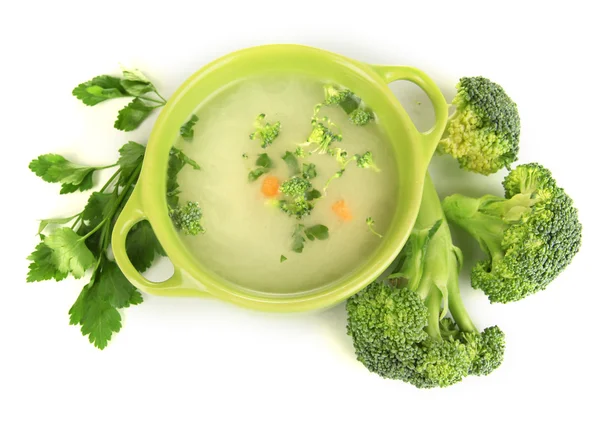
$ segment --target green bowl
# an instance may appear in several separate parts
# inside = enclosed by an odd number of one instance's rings
[[[418,212],[427,167],[444,129],[448,114],[447,103],[439,89],[429,77],[415,68],[403,66],[379,66],[369,65],[332,53],[310,47],[295,45],[267,45],[234,52],[209,64],[194,74],[176,91],[162,110],[151,133],[139,181],[115,225],[112,240],[113,251],[116,261],[129,281],[141,290],[150,294],[165,296],[211,296],[253,309],[286,312],[312,310],[331,306],[355,294],[379,276],[394,260],[409,236]],[[398,200],[400,205],[382,243],[363,265],[350,275],[309,291],[276,293],[251,290],[235,284],[203,268],[185,246],[175,230],[169,217],[165,195],[169,152],[178,135],[180,127],[203,100],[235,81],[272,73],[311,76],[319,80],[336,82],[358,94],[377,114],[378,120],[394,146],[398,175]],[[164,282],[152,282],[144,278],[133,266],[127,257],[125,243],[128,232],[138,222],[145,219],[149,221],[163,247],[174,266],[174,275]],[[408,80],[420,86],[432,101],[436,118],[434,126],[426,133],[418,132],[408,115],[386,84],[397,80]]]

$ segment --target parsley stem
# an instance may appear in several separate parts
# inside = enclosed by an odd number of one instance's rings
[[[121,172],[121,169],[119,169],[112,175],[100,190],[99,192],[102,193],[105,191],[116,178]]]
[[[139,96],[137,98],[148,101],[153,102],[158,104],[158,106],[153,106],[153,108],[155,108],[163,106],[166,102],[167,101],[163,99],[163,101],[157,100],[149,97]]]
[[[106,169],[115,167],[119,164],[117,163],[114,164],[101,167],[97,167],[95,168],[97,171]]]
[[[163,97],[159,93],[155,91],[155,94],[160,98],[163,100],[164,104],[166,104],[167,100]]]
[[[108,246],[107,238],[110,231],[113,217],[114,217],[121,205],[125,196],[128,195],[128,190],[138,178],[142,167],[141,161],[134,171],[128,179],[127,183],[124,185],[123,190],[118,196],[114,207],[108,215],[89,232],[78,240],[84,241],[97,232],[101,228],[106,225],[106,226],[102,233],[100,246],[101,252],[105,251]],[[101,192],[105,190],[112,181],[116,178],[117,174],[121,172],[120,168],[109,180],[102,189]],[[118,193],[118,186],[113,192]],[[108,225],[106,221],[112,221],[108,223]]]
[[[106,223],[107,219],[108,218],[105,218],[89,232],[84,236],[79,239],[84,241],[96,232]]]

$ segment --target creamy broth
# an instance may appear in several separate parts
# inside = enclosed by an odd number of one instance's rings
[[[368,230],[365,220],[369,216],[375,220],[375,229],[385,236],[397,206],[397,173],[392,148],[380,127],[374,121],[362,127],[351,124],[343,110],[336,106],[324,106],[320,115],[326,115],[341,129],[343,140],[332,145],[348,150],[349,156],[371,151],[380,172],[359,168],[353,163],[349,164],[343,176],[332,181],[325,197],[317,201],[311,214],[300,220],[290,217],[272,204],[260,193],[264,176],[250,184],[247,173],[253,169],[258,155],[266,152],[274,163],[274,168],[269,172],[282,182],[291,176],[288,167],[281,157],[287,149],[292,152],[310,135],[314,105],[323,101],[323,83],[303,77],[269,77],[239,82],[205,101],[195,112],[199,119],[191,142],[177,141],[176,146],[201,165],[201,172],[186,167],[179,173],[180,201],[198,201],[203,211],[202,223],[207,233],[196,236],[182,236],[183,241],[204,267],[241,287],[266,292],[301,292],[325,285],[349,274],[361,266],[383,241]],[[249,140],[254,120],[259,113],[265,113],[267,122],[281,121],[281,132],[272,145],[262,150],[259,140]],[[292,233],[298,222],[308,227],[321,223],[329,228],[329,238],[325,240],[306,241],[303,253],[292,252]],[[321,190],[326,181],[340,168],[333,156],[315,154],[298,161],[316,164],[317,176],[311,181],[316,189]],[[352,212],[352,221],[343,221],[332,211],[332,205],[343,198]],[[281,255],[285,255],[286,261],[280,262]],[[315,146],[304,148],[307,153]]]

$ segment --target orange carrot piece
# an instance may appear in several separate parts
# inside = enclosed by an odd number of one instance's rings
[[[279,192],[279,180],[274,176],[266,176],[262,183],[261,190],[262,194],[266,197],[275,197]]]
[[[339,200],[334,203],[331,207],[333,211],[341,220],[345,221],[349,221],[353,219],[350,209],[346,203],[345,200]]]

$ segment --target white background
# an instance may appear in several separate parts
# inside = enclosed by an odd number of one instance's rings
[[[598,24],[592,1],[544,2],[495,2],[309,1],[194,1],[186,4],[170,1],[118,2],[4,1],[0,7],[2,163],[3,201],[2,205],[0,327],[0,427],[120,428],[255,427],[267,428],[326,427],[515,427],[536,426],[597,427],[598,343],[598,213],[598,90]],[[502,84],[519,106],[522,120],[521,162],[538,161],[549,167],[576,202],[584,228],[584,245],[570,267],[543,293],[514,304],[492,305],[463,281],[465,299],[480,327],[498,323],[508,336],[504,365],[489,377],[469,379],[448,389],[422,390],[372,375],[355,360],[350,339],[346,336],[344,306],[313,314],[278,315],[252,312],[213,300],[146,297],[143,304],[125,311],[124,327],[105,351],[97,351],[68,321],[67,312],[84,282],[72,281],[25,284],[27,256],[36,244],[36,219],[71,213],[85,201],[86,195],[58,196],[58,186],[44,183],[27,170],[28,161],[42,153],[58,152],[84,163],[105,164],[114,162],[117,148],[129,139],[144,142],[153,120],[129,135],[112,129],[113,118],[124,101],[111,101],[91,109],[69,95],[75,85],[101,73],[117,73],[119,63],[139,68],[148,74],[167,98],[188,75],[213,59],[239,48],[275,42],[302,43],[334,51],[366,62],[414,65],[430,73],[451,100],[455,81],[462,75],[484,75]],[[500,192],[501,173],[486,179],[456,170],[453,161],[438,157],[432,164],[440,192]],[[421,127],[430,119],[429,111],[414,102],[424,98],[409,85],[393,84],[393,88]],[[475,244],[459,235],[457,239],[468,258],[478,255]],[[166,263],[151,274],[159,278],[169,269]]]

